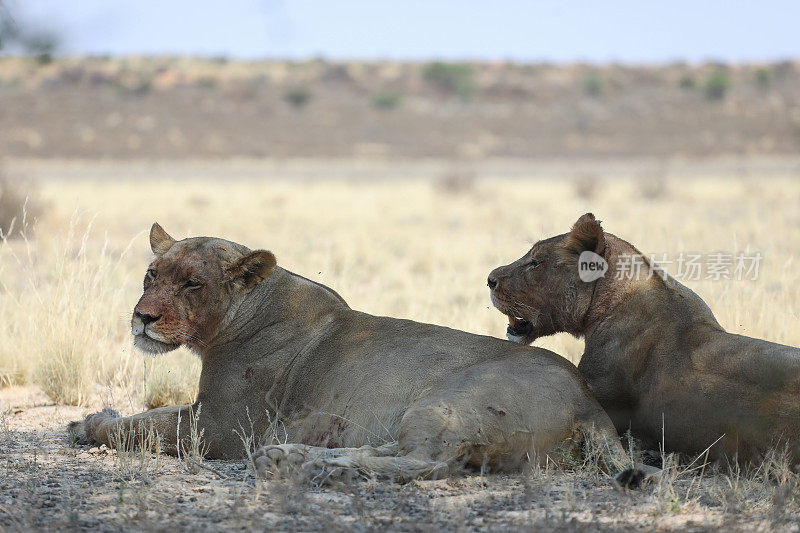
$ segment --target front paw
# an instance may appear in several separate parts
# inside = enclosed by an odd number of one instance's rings
[[[307,457],[310,446],[299,444],[280,444],[263,446],[253,454],[253,459],[255,466],[257,475],[264,478],[277,474],[282,471],[295,470],[299,468],[307,461]]]
[[[119,418],[119,414],[114,410],[109,408],[105,408],[101,411],[88,415],[81,421],[74,421],[69,423],[67,427],[67,433],[69,440],[72,445],[80,445],[101,444],[96,436],[96,431],[100,424],[107,420]]]

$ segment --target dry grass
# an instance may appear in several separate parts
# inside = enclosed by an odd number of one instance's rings
[[[15,181],[0,173],[0,237],[13,239],[21,237],[32,230],[32,224],[40,212],[40,207],[36,201],[31,199],[33,188],[30,183]]]
[[[5,383],[35,380],[58,402],[84,404],[98,387],[123,386],[143,404],[144,359],[131,352],[128,328],[129,314],[140,293],[140,279],[151,257],[143,231],[156,219],[174,236],[215,235],[274,251],[283,266],[333,287],[355,308],[378,314],[413,318],[503,338],[505,321],[489,304],[484,278],[492,268],[520,257],[536,239],[566,231],[581,213],[592,210],[609,230],[635,243],[644,252],[676,258],[680,252],[759,251],[764,257],[758,281],[688,281],[730,331],[800,346],[798,283],[797,254],[800,242],[796,227],[800,183],[790,176],[758,182],[741,179],[672,179],[670,195],[657,194],[642,202],[638,183],[622,179],[605,179],[589,201],[576,192],[569,180],[476,180],[457,194],[426,181],[328,182],[236,181],[215,184],[156,176],[145,182],[52,181],[41,184],[41,195],[52,207],[40,222],[36,241],[7,241],[0,249],[0,372]],[[179,352],[148,361],[146,402],[149,407],[191,401],[200,365],[190,354]],[[538,342],[577,363],[583,343],[564,334]]]
[[[189,421],[189,434],[184,436],[179,434],[177,435],[178,443],[177,449],[179,458],[182,458],[188,472],[194,474],[198,473],[202,467],[202,462],[204,457],[207,452],[207,445],[203,442],[204,430],[199,428],[199,421],[202,410],[202,405],[198,405],[198,410],[188,409],[186,413],[179,413],[178,422],[178,430],[181,426],[181,417],[186,416]]]
[[[121,348],[124,332],[109,330],[109,313],[122,313],[119,271],[126,249],[116,253],[110,251],[105,240],[93,240],[92,222],[74,212],[64,223],[66,230],[49,239],[45,238],[33,242],[25,238],[17,242],[3,240],[1,265],[3,297],[0,315],[4,331],[0,341],[0,381],[10,384],[34,380],[55,402],[73,405],[84,405],[88,403],[96,383],[108,384],[124,377],[130,360],[113,352]]]
[[[167,358],[157,357],[147,359],[147,363],[145,388],[145,407],[149,409],[171,405],[176,405],[190,402],[195,397],[198,385],[196,381],[190,381],[186,379],[186,374],[193,376],[199,375],[200,369],[200,362],[198,358],[183,349]]]
[[[124,482],[141,481],[147,482],[161,467],[162,451],[161,438],[154,430],[152,425],[145,422],[139,422],[136,427],[117,426],[115,430],[110,437],[112,448],[111,452],[116,458],[116,471],[119,479]],[[139,443],[135,445],[131,436],[135,434],[142,435]]]

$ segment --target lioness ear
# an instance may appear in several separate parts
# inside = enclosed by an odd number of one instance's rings
[[[232,280],[240,281],[245,289],[254,286],[270,275],[276,266],[276,259],[273,253],[263,250],[257,250],[246,255],[240,258],[226,268],[226,272]]]
[[[597,220],[592,213],[586,213],[579,218],[573,226],[571,232],[567,237],[564,246],[569,251],[578,254],[588,250],[601,255],[605,249],[605,241],[604,232],[601,226],[601,222]]]
[[[149,238],[152,251],[155,255],[160,256],[167,252],[176,242],[158,223],[154,223],[151,229]]]

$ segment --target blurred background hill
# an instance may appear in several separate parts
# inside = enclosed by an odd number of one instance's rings
[[[659,158],[797,155],[800,147],[800,42],[795,37],[800,5],[784,0],[767,0],[759,4],[685,0],[645,3],[628,0],[600,3],[583,0],[565,2],[463,1],[390,3],[347,0],[333,4],[319,1],[233,0],[222,5],[186,0],[158,1],[85,0],[77,4],[51,0],[0,0],[0,156],[32,158],[413,158],[478,159],[487,158]]]
[[[800,153],[800,62],[793,61],[735,64],[710,63],[651,66],[493,62],[430,62],[302,60],[243,61],[179,57],[55,58],[48,55],[0,58],[0,154],[19,157],[102,158],[268,157],[434,157],[478,159],[488,157],[690,157],[720,155],[783,155]]]

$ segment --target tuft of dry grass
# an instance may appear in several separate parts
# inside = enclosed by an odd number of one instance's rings
[[[127,481],[142,480],[146,481],[161,468],[162,452],[161,438],[155,431],[152,425],[141,420],[136,427],[119,425],[115,429],[110,436],[112,452],[116,459],[115,463],[117,476],[120,480]],[[139,435],[141,440],[134,442],[133,435]]]
[[[0,238],[12,239],[21,238],[32,231],[33,227],[32,222],[40,215],[40,208],[38,203],[30,198],[33,188],[29,182],[13,181],[9,178],[0,174]]]
[[[208,448],[206,443],[203,441],[204,429],[199,429],[198,423],[202,410],[202,405],[198,405],[197,410],[189,408],[185,414],[179,413],[178,420],[178,428],[180,429],[181,416],[186,416],[189,420],[189,434],[185,436],[178,435],[178,444],[177,449],[179,458],[183,460],[188,473],[197,474],[202,467],[203,460]]]
[[[21,246],[4,239],[0,248],[4,275],[0,282],[4,295],[0,309],[0,322],[4,331],[0,341],[0,374],[4,383],[23,383],[33,379],[54,402],[72,405],[86,405],[90,400],[95,382],[108,380],[116,371],[126,366],[127,361],[114,357],[115,343],[121,332],[109,330],[109,311],[114,312],[120,307],[121,287],[116,283],[119,265],[126,252],[114,254],[109,251],[107,241],[99,245],[92,241],[92,221],[85,222],[79,215],[73,214],[68,223],[66,234],[43,243],[30,241],[24,234]]]

